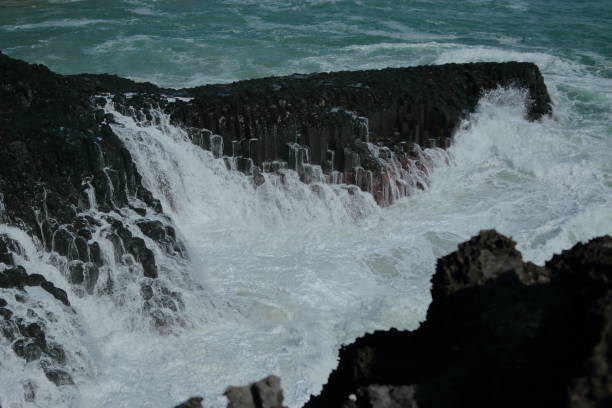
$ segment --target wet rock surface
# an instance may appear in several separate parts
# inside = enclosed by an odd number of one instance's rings
[[[55,287],[53,283],[49,281],[43,276],[39,274],[28,274],[24,268],[20,266],[0,271],[0,288],[14,288],[22,290],[28,286],[39,286],[65,305],[70,306],[68,297],[65,291],[59,288]]]
[[[199,397],[194,397],[176,406],[175,408],[202,408],[203,406],[202,404],[203,398]]]
[[[304,183],[318,182],[355,185],[371,193],[381,206],[389,205],[395,200],[423,187],[423,183],[414,181],[412,175],[424,169],[427,164],[421,153],[424,148],[447,148],[455,131],[466,116],[474,111],[481,97],[487,92],[502,87],[517,87],[526,90],[526,117],[531,120],[536,120],[551,112],[551,102],[541,74],[535,64],[510,62],[504,63],[449,64],[445,65],[263,78],[220,85],[211,85],[174,91],[169,99],[155,94],[115,95],[112,102],[121,113],[135,117],[141,122],[154,123],[155,119],[147,112],[151,109],[161,109],[170,114],[173,122],[186,130],[193,143],[213,153],[216,158],[224,158],[228,167],[239,170],[251,176],[256,187],[265,182],[264,173],[282,173],[288,169],[295,170]]]
[[[48,251],[53,251],[67,260],[61,265],[72,283],[83,286],[86,293],[92,293],[103,261],[98,240],[92,239],[96,231],[102,230],[105,236],[142,266],[143,277],[155,278],[159,272],[152,252],[141,238],[133,235],[124,223],[131,208],[145,222],[147,214],[162,214],[161,205],[143,185],[131,155],[109,125],[109,119],[98,107],[93,97],[101,92],[162,91],[149,84],[137,84],[128,80],[108,75],[63,76],[52,73],[45,66],[28,64],[0,54],[0,125],[3,130],[0,134],[0,200],[2,204],[4,222],[27,230]],[[12,264],[11,256],[4,247],[0,245],[0,257]],[[166,246],[178,246],[174,236],[165,236]],[[103,220],[95,217],[92,211],[113,215]],[[119,253],[118,263],[129,262]]]
[[[57,385],[74,385],[71,375],[63,369],[66,363],[66,354],[63,346],[48,339],[45,330],[49,324],[53,324],[53,313],[49,312],[44,316],[40,316],[36,311],[25,306],[29,287],[40,287],[57,301],[66,306],[71,306],[65,291],[55,286],[40,274],[28,274],[22,266],[17,266],[0,271],[0,289],[16,289],[13,293],[13,299],[8,298],[11,293],[3,290],[0,294],[8,299],[0,298],[0,340],[3,338],[11,344],[11,348],[17,356],[28,362],[37,362],[48,379]],[[24,303],[24,307],[15,307],[15,302]],[[67,308],[64,313],[75,313],[71,308]]]
[[[280,384],[280,378],[273,376],[269,376],[259,381],[246,386],[238,387],[232,386],[227,388],[224,394],[228,400],[228,408],[283,408],[283,393]]]
[[[179,296],[159,282],[160,266],[155,255],[155,247],[175,257],[184,258],[183,246],[177,240],[170,219],[164,215],[160,204],[145,187],[130,154],[108,123],[113,119],[100,108],[97,95],[112,92],[162,92],[157,87],[107,75],[62,76],[53,73],[43,66],[28,64],[0,54],[0,221],[5,227],[0,236],[0,344],[31,367],[39,367],[48,380],[59,386],[72,385],[75,370],[84,368],[83,356],[61,344],[66,334],[55,331],[58,320],[69,321],[70,330],[78,331],[78,323],[68,298],[95,295],[121,300],[121,296],[113,296],[134,281],[136,285],[152,287],[150,296],[141,298],[143,317],[154,327],[162,330],[176,319],[177,311],[184,306]],[[41,256],[61,272],[61,282],[51,282],[47,276],[25,269],[22,265],[38,263]],[[24,239],[20,230],[28,233],[38,253],[29,253],[17,242]],[[36,401],[36,379],[32,379],[31,387],[24,387],[24,401]]]
[[[612,237],[598,238],[557,255],[543,267],[524,262],[513,241],[493,231],[484,231],[469,241],[460,245],[458,251],[440,259],[432,283],[432,301],[425,321],[416,331],[399,331],[394,329],[367,334],[341,349],[339,364],[320,395],[312,397],[305,407],[465,407],[484,406],[507,407],[612,407],[612,330]]]
[[[382,206],[405,194],[401,184],[389,183],[389,178],[402,178],[396,166],[410,171],[410,164],[419,158],[414,146],[447,148],[455,130],[466,115],[474,110],[480,98],[486,91],[501,87],[517,87],[525,89],[528,95],[527,117],[533,121],[551,112],[550,99],[542,77],[536,65],[529,63],[493,63],[457,64],[349,72],[340,72],[267,78],[236,82],[232,84],[203,86],[182,91],[195,99],[191,101],[178,101],[166,107],[176,122],[191,130],[191,136],[195,143],[213,151],[217,155],[236,157],[238,167],[253,175],[253,167],[266,171],[281,162],[300,173],[302,181],[323,181],[337,183],[355,184],[372,193]]]
[[[420,146],[448,147],[453,131],[467,114],[473,110],[484,92],[502,86],[518,86],[528,90],[527,116],[534,120],[550,112],[550,99],[538,67],[528,63],[480,63],[318,74],[268,78],[178,90],[163,89],[111,75],[57,75],[41,65],[33,65],[0,55],[0,206],[3,222],[26,229],[46,250],[58,253],[58,262],[69,282],[82,288],[82,294],[109,293],[115,286],[103,269],[105,260],[100,237],[113,245],[115,262],[128,268],[138,265],[141,278],[158,278],[160,271],[149,238],[170,256],[185,257],[185,251],[160,204],[144,186],[130,154],[111,127],[113,117],[100,108],[110,97],[116,109],[143,122],[155,123],[151,109],[162,109],[171,114],[172,120],[186,128],[193,143],[211,151],[217,157],[226,157],[228,165],[251,175],[256,186],[265,183],[265,173],[296,169],[303,182],[325,182],[356,185],[369,192],[383,206],[423,185],[424,180],[406,180],[424,169]],[[0,245],[0,257],[10,264],[15,253]]]
[[[250,384],[243,386],[231,386],[226,389],[224,394],[228,401],[227,408],[287,408],[283,406],[284,395],[281,386],[281,381],[279,377],[272,375]],[[194,397],[176,406],[175,408],[203,408],[202,397]]]

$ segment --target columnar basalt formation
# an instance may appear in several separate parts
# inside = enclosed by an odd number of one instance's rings
[[[164,215],[160,204],[143,185],[131,155],[108,124],[109,119],[91,98],[100,92],[114,90],[125,92],[158,89],[112,76],[102,76],[98,79],[62,76],[52,73],[45,67],[11,59],[0,53],[0,224],[4,225],[0,233],[0,343],[28,362],[39,365],[48,379],[58,385],[73,384],[72,374],[66,364],[71,350],[66,349],[61,338],[55,338],[48,329],[53,326],[60,312],[68,321],[75,312],[69,305],[73,296],[111,296],[121,290],[119,282],[130,280],[140,285],[143,316],[158,328],[171,324],[182,304],[180,296],[157,281],[160,272],[153,248],[146,240],[158,242],[160,248],[183,249],[175,236],[171,221]],[[21,264],[36,262],[37,254],[27,253],[14,234],[24,230],[36,246],[48,254],[46,261],[54,264],[64,274],[62,282],[51,282],[35,267],[24,268]],[[34,398],[34,390],[24,389],[26,400]],[[35,295],[40,288],[46,293]],[[73,362],[81,357],[72,355]]]
[[[272,171],[285,165],[299,172],[303,181],[323,181],[357,185],[373,194],[380,205],[387,205],[399,196],[406,195],[415,185],[406,185],[419,159],[419,148],[434,147],[447,148],[455,130],[466,115],[474,110],[484,92],[500,87],[518,87],[528,90],[527,117],[535,120],[550,112],[550,100],[540,72],[533,63],[500,63],[450,64],[445,65],[350,72],[340,72],[257,79],[225,85],[213,85],[184,90],[184,94],[195,98],[190,101],[179,101],[168,108],[176,122],[191,129],[194,139],[221,155],[237,157],[239,168],[251,173],[254,165],[258,170]],[[212,135],[222,136],[215,140]]]

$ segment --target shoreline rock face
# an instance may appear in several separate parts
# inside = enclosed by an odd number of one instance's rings
[[[556,255],[542,267],[523,261],[512,240],[492,230],[488,230],[459,245],[458,250],[438,260],[436,271],[432,278],[432,300],[425,321],[414,331],[387,330],[367,334],[340,349],[338,367],[332,372],[321,393],[310,398],[303,408],[407,408],[508,407],[603,408],[612,406],[612,236],[597,238]],[[246,387],[230,387],[226,393],[229,408],[252,408],[250,389],[264,380]]]
[[[392,148],[401,142],[417,143],[424,147],[429,143],[443,145],[443,139],[451,137],[460,120],[475,108],[482,94],[495,88],[512,86],[527,89],[529,96],[527,111],[528,119],[535,120],[551,112],[550,101],[543,79],[536,65],[529,63],[510,62],[506,63],[471,63],[361,71],[351,71],[264,78],[237,82],[225,85],[209,85],[183,90],[188,95],[194,97],[194,101],[177,104],[172,114],[178,122],[208,129],[224,137],[224,154],[232,155],[233,142],[257,138],[262,146],[254,151],[253,159],[258,166],[264,161],[289,158],[284,145],[296,142],[295,137],[310,145],[312,164],[323,164],[326,159],[327,147],[337,149],[335,170],[343,170],[342,150],[347,141],[361,135],[354,135],[354,121],[348,120],[351,112],[367,120],[371,141]]]
[[[535,120],[551,112],[551,103],[542,77],[536,65],[528,62],[458,64],[348,72],[340,72],[257,79],[222,85],[209,85],[182,91],[195,99],[187,102],[178,102],[168,108],[176,122],[193,131],[193,137],[218,154],[237,158],[237,167],[249,174],[286,167],[296,170],[304,182],[319,181],[330,183],[354,184],[371,193],[380,205],[386,206],[419,185],[410,185],[411,173],[418,172],[420,148],[432,147],[447,148],[456,129],[467,114],[473,112],[483,94],[499,87],[518,87],[527,90],[528,98],[526,109],[528,119]],[[212,135],[220,135],[215,147]]]
[[[542,268],[522,261],[513,241],[493,231],[485,231],[461,245],[456,252],[439,259],[436,272],[432,279],[432,301],[425,321],[416,331],[399,331],[394,329],[367,334],[341,349],[338,367],[330,376],[320,395],[311,397],[305,408],[326,407],[360,407],[380,408],[403,407],[470,407],[481,406],[504,407],[612,407],[612,236],[598,238],[555,256]]]

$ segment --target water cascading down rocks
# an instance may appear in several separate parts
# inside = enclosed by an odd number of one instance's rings
[[[434,147],[447,148],[454,132],[468,112],[473,111],[484,92],[500,87],[518,87],[528,90],[529,104],[526,110],[530,119],[537,119],[550,112],[550,99],[537,65],[526,63],[479,63],[305,75],[249,80],[226,85],[204,86],[182,91],[193,100],[179,101],[166,107],[177,123],[191,131],[195,142],[214,151],[216,155],[234,157],[238,168],[257,177],[259,171],[273,171],[287,167],[297,171],[304,182],[319,181],[357,186],[371,193],[380,205],[385,206],[428,182],[422,171],[427,168],[421,148]]]
[[[113,128],[116,119],[106,108],[110,102],[117,112],[157,125],[152,109],[169,115],[173,125],[185,129],[192,143],[209,151],[258,185],[266,182],[266,172],[282,176],[293,171],[314,189],[322,182],[337,184],[349,191],[360,189],[371,193],[382,207],[427,184],[425,147],[446,148],[462,119],[475,109],[482,92],[508,86],[524,88],[528,94],[527,117],[534,120],[550,112],[550,100],[537,65],[526,63],[482,63],[291,76],[177,90],[162,88],[109,75],[60,76],[39,65],[32,65],[0,55],[0,342],[17,356],[40,366],[47,378],[58,385],[72,384],[74,373],[65,361],[78,359],[50,329],[60,314],[69,320],[76,312],[71,306],[72,297],[110,296],[120,307],[128,298],[137,304],[143,320],[161,332],[180,322],[185,303],[178,288],[192,281],[183,279],[189,258],[172,221],[158,199],[145,187],[131,154]],[[61,276],[46,276],[43,271],[26,269],[40,252],[47,254],[45,260],[61,271]],[[23,385],[26,400],[34,398],[32,386]]]

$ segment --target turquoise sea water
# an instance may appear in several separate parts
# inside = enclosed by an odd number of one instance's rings
[[[243,384],[273,373],[282,376],[288,406],[297,408],[322,386],[336,362],[338,347],[365,332],[392,327],[413,328],[423,319],[429,300],[429,281],[437,259],[480,230],[493,227],[515,239],[526,259],[541,264],[557,252],[595,236],[612,232],[612,1],[467,1],[217,0],[0,0],[0,49],[10,56],[43,64],[60,73],[112,73],[165,86],[180,87],[274,75],[472,61],[531,61],[541,68],[554,104],[554,116],[534,124],[523,120],[523,93],[515,90],[501,90],[484,97],[478,109],[459,130],[448,153],[431,152],[434,166],[430,188],[382,210],[363,194],[360,201],[348,201],[332,192],[323,200],[299,182],[279,189],[269,185],[255,192],[242,175],[228,172],[220,161],[183,140],[181,129],[148,127],[105,107],[119,120],[115,130],[131,152],[148,188],[161,200],[189,249],[191,263],[180,270],[193,285],[178,288],[186,301],[185,326],[163,335],[142,323],[138,293],[131,302],[121,298],[130,288],[113,296],[77,296],[46,254],[22,232],[0,223],[0,233],[10,234],[28,250],[27,268],[42,273],[68,292],[76,312],[74,319],[61,319],[47,335],[66,346],[70,371],[78,387],[54,387],[34,364],[17,359],[0,337],[0,406],[168,407],[189,396],[205,394],[207,407],[224,407],[223,389],[230,384]],[[36,402],[25,402],[22,390],[28,380],[36,385]],[[173,265],[171,259],[160,258],[160,263]]]
[[[434,63],[445,52],[459,48],[477,59],[480,49],[498,49],[520,53],[551,55],[578,64],[592,74],[612,79],[612,1],[489,1],[485,0],[451,1],[394,1],[390,0],[358,1],[308,0],[304,1],[248,0],[100,0],[66,1],[5,0],[0,3],[0,48],[11,56],[45,64],[61,73],[108,72],[169,86],[183,86],[299,72],[373,68]]]

